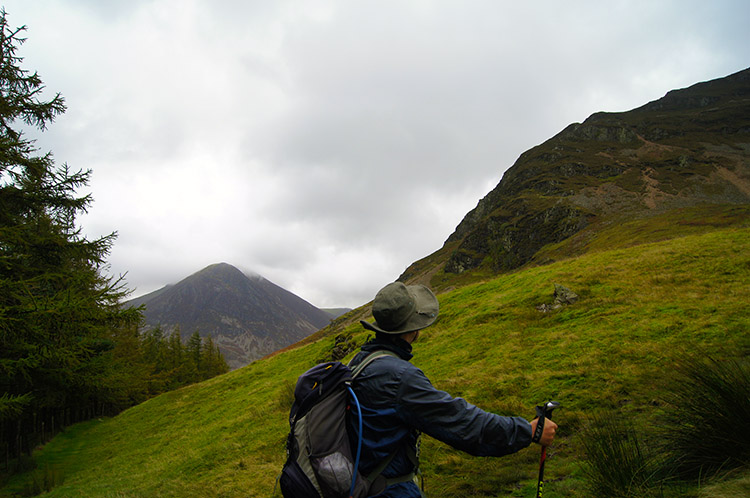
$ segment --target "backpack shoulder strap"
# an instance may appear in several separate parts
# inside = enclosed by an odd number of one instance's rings
[[[362,360],[357,366],[352,369],[352,378],[354,378],[368,365],[373,361],[378,358],[386,356],[399,357],[396,353],[386,350],[378,350],[371,353]]]
[[[371,484],[371,491],[374,489],[381,493],[387,487],[396,483],[412,481],[419,470],[419,464],[418,455],[414,448],[406,447],[406,456],[414,466],[414,471],[402,476],[391,478],[386,478],[381,474],[388,466],[398,452],[398,448],[394,449],[389,455],[375,467],[366,478]],[[377,358],[388,356],[400,358],[399,354],[386,350],[378,350],[371,353],[362,360],[357,366],[352,369],[352,379],[356,377],[364,368]]]

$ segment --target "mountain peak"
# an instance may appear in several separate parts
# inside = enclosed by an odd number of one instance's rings
[[[330,322],[330,315],[290,292],[255,274],[251,278],[232,265],[224,262],[210,265],[175,284],[128,302],[127,306],[145,305],[144,317],[147,328],[159,326],[167,330],[179,329],[182,336],[186,337],[197,331],[203,336],[211,336],[221,350],[230,366],[235,369],[265,355],[294,343],[325,326]]]
[[[199,272],[229,271],[236,272],[242,272],[240,270],[230,264],[223,262],[215,263],[208,266]]]

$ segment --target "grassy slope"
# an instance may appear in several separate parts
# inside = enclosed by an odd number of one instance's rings
[[[547,466],[546,497],[585,496],[577,472],[577,430],[586,414],[599,410],[617,410],[646,425],[655,417],[658,392],[653,383],[669,371],[670,360],[677,352],[703,350],[717,355],[750,354],[748,302],[750,298],[750,228],[705,229],[709,232],[619,250],[603,251],[507,275],[440,295],[441,314],[437,323],[425,331],[416,346],[414,363],[425,371],[436,386],[497,413],[532,416],[534,404],[550,398],[563,402],[558,417],[563,436],[555,446]],[[83,424],[69,429],[36,454],[40,467],[53,466],[64,476],[64,482],[46,496],[119,497],[154,496],[270,496],[283,459],[291,386],[297,376],[334,343],[330,336],[206,382],[154,398],[111,419]],[[425,436],[421,453],[429,496],[531,496],[537,468],[537,448],[501,460],[469,457]],[[551,300],[553,283],[565,284],[581,296],[579,303],[548,315],[537,312],[534,306]],[[4,487],[6,494],[22,485],[20,477]],[[356,325],[351,328],[362,342],[366,336]]]

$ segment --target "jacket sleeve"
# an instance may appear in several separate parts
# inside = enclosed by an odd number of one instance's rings
[[[455,448],[476,456],[500,456],[516,452],[528,446],[531,442],[531,427],[528,421],[519,417],[505,417],[484,411],[460,398],[454,398],[446,392],[435,389],[421,370],[413,367],[404,371],[398,394],[399,412],[406,423],[439,440]]]

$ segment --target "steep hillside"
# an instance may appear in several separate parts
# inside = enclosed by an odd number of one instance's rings
[[[168,330],[178,327],[184,336],[189,336],[197,330],[203,335],[211,335],[232,368],[238,368],[269,353],[294,343],[328,324],[332,316],[288,291],[257,275],[248,277],[231,265],[223,263],[209,266],[177,283],[128,302],[126,306],[145,306],[144,315],[146,326],[153,327],[159,325]]]
[[[590,233],[624,221],[653,216],[669,210],[707,204],[750,204],[750,73],[749,69],[724,78],[697,84],[685,89],[672,91],[662,98],[631,111],[618,113],[596,113],[580,124],[572,124],[550,140],[523,153],[498,184],[463,220],[439,251],[407,268],[400,280],[429,280],[439,270],[444,282],[457,280],[449,276],[468,272],[493,273],[515,269],[532,261],[542,247],[560,242],[586,229]]]
[[[626,419],[642,431],[657,425],[664,418],[664,394],[672,391],[675,358],[688,353],[727,359],[750,356],[750,286],[750,70],[668,94],[663,98],[626,113],[598,113],[523,154],[498,185],[464,219],[442,249],[410,266],[400,279],[426,283],[440,291],[440,317],[415,346],[415,362],[437,386],[496,413],[533,416],[533,405],[552,398],[564,406],[556,416],[562,428],[547,465],[546,498],[589,497],[580,470],[583,432],[597,414]],[[61,434],[34,457],[40,469],[17,477],[4,487],[0,497],[23,491],[30,481],[48,478],[54,486],[48,497],[87,496],[270,496],[282,463],[293,384],[299,374],[333,351],[342,336],[361,345],[369,336],[357,322],[370,313],[366,305],[333,320],[328,326],[250,365],[204,383],[160,396],[110,419],[83,424]],[[499,496],[532,497],[538,462],[538,451],[527,450],[502,460],[472,458],[427,437],[422,446],[422,464],[430,497]],[[242,287],[248,284],[237,276],[182,286],[179,300],[195,310],[214,299],[238,306],[220,290],[231,281]],[[575,304],[543,313],[539,305],[552,303],[554,284],[564,284],[580,296]],[[174,290],[167,287],[150,296],[168,311],[177,306],[163,298]],[[664,496],[698,497],[700,486],[693,485]],[[750,470],[746,469],[729,489],[748,489]],[[226,311],[218,320],[225,323],[234,321]],[[709,487],[711,494],[723,486],[720,482]]]
[[[681,352],[699,352],[725,358],[750,355],[750,314],[746,313],[750,295],[750,231],[746,220],[735,226],[721,225],[722,216],[715,212],[713,222],[690,234],[616,250],[603,250],[543,266],[530,268],[440,294],[440,319],[416,342],[414,363],[439,387],[497,413],[532,416],[534,405],[551,397],[564,405],[556,416],[562,430],[547,462],[545,498],[588,497],[579,473],[581,429],[592,414],[601,413],[626,417],[641,427],[650,427],[660,419],[661,391],[667,389],[674,357]],[[61,481],[46,497],[220,496],[225,497],[270,496],[283,459],[292,384],[297,376],[334,345],[332,334],[318,334],[318,339],[198,385],[160,396],[110,419],[79,425],[60,435],[35,456],[40,469]],[[469,457],[425,436],[421,456],[429,497],[501,496],[532,497],[539,456],[537,447],[503,459]],[[581,296],[577,303],[546,314],[536,310],[537,306],[551,301],[554,283],[564,284]],[[650,220],[633,220],[626,233],[638,235],[649,231]],[[357,324],[345,329],[360,343],[368,334]],[[23,475],[3,488],[6,494],[24,487]],[[695,496],[695,487],[678,496]]]

